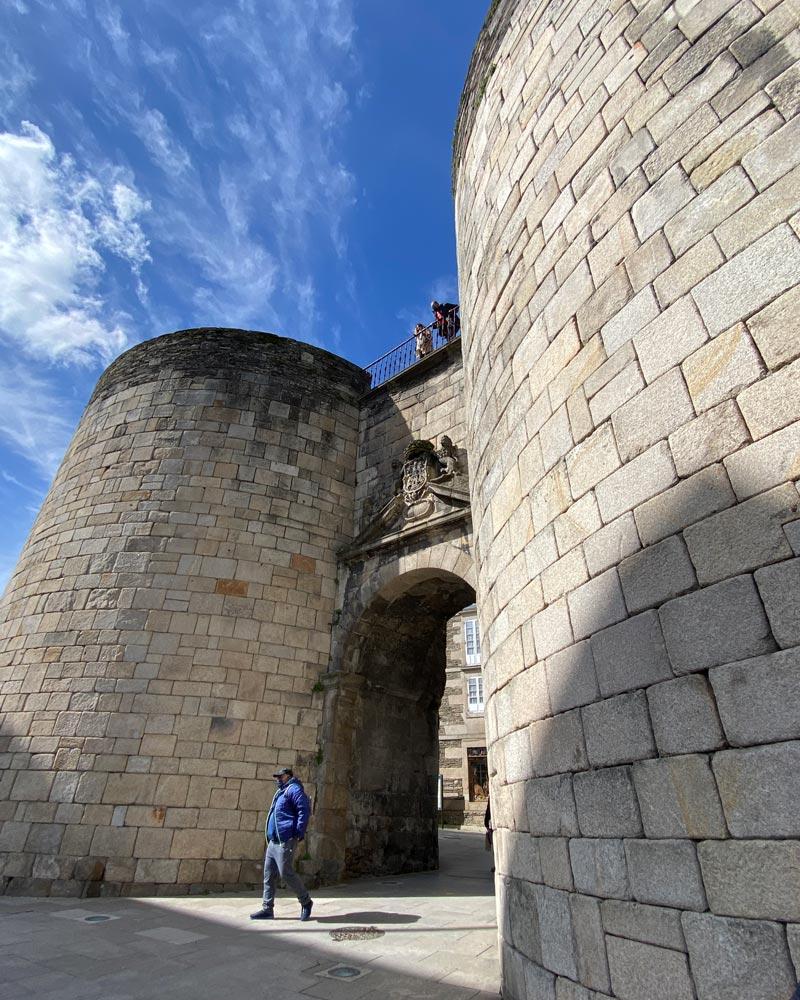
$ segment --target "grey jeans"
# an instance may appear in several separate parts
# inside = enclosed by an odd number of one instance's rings
[[[264,882],[263,901],[262,905],[264,909],[272,909],[274,905],[276,880],[279,876],[290,890],[296,894],[298,899],[304,907],[310,900],[310,896],[299,875],[294,869],[294,856],[298,841],[294,838],[281,844],[272,842],[268,842],[264,864]]]

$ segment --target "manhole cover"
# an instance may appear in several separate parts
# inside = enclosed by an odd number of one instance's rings
[[[105,915],[92,915],[84,918],[84,922],[98,922],[107,921],[113,918],[109,916]]]
[[[348,981],[352,982],[360,979],[368,975],[371,970],[340,964],[316,973],[317,976],[341,981]]]
[[[367,940],[377,938],[384,936],[385,932],[374,926],[353,926],[335,929],[329,932],[332,939],[336,941],[349,940]]]

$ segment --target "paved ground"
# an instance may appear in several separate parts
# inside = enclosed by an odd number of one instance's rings
[[[440,872],[383,879],[360,879],[341,886],[315,891],[312,921],[300,924],[298,901],[279,893],[275,922],[249,921],[249,914],[261,904],[250,895],[226,894],[199,897],[131,899],[45,899],[0,897],[0,996],[5,1000],[212,1000],[230,996],[244,1000],[394,1000],[472,1000],[496,998],[499,987],[493,881],[481,833],[444,831],[440,836],[441,866]],[[368,940],[335,940],[333,935],[344,927],[374,927],[383,934]],[[364,973],[345,981],[320,974],[343,964]],[[86,922],[92,915],[112,918]]]

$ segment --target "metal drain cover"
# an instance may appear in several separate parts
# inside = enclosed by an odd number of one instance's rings
[[[315,973],[319,977],[332,979],[340,981],[352,982],[362,978],[369,974],[370,970],[342,964],[338,964],[323,971]]]
[[[329,932],[334,941],[351,940],[368,940],[384,936],[385,932],[374,926],[352,926],[335,929]]]
[[[112,919],[112,917],[105,915],[93,915],[83,918],[84,922],[98,922],[107,921]]]

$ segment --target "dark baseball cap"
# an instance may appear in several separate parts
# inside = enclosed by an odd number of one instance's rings
[[[281,769],[277,772],[272,775],[276,778],[283,776],[288,776],[292,777],[293,773],[292,769],[286,767]]]

